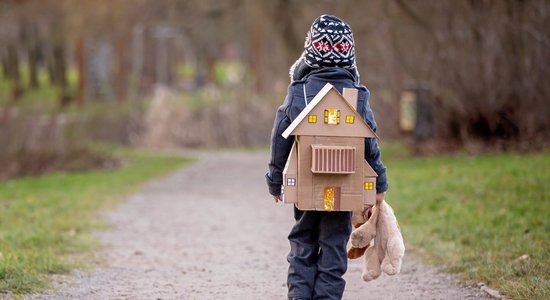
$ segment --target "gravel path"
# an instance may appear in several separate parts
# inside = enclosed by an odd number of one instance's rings
[[[91,271],[76,271],[68,276],[55,277],[54,290],[47,293],[28,297],[34,299],[285,299],[288,243],[286,237],[293,223],[291,205],[273,204],[263,180],[268,155],[264,153],[214,152],[200,155],[200,162],[152,183],[105,217],[115,225],[113,230],[98,233],[98,237],[106,246],[98,255],[103,262]],[[394,277],[384,276],[368,284],[360,280],[362,260],[350,262],[344,299],[485,299],[478,290],[465,289],[453,283],[449,275],[439,273],[421,264],[410,255],[406,255],[402,273]]]

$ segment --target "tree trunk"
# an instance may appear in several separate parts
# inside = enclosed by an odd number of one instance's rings
[[[4,79],[10,78],[9,77],[9,60],[6,53],[2,52],[0,52],[1,56],[0,58],[2,66],[2,72]]]
[[[126,42],[125,38],[119,37],[115,42],[115,59],[114,66],[115,86],[116,100],[121,102],[126,100],[127,96],[127,74],[125,64]]]
[[[263,88],[262,59],[262,43],[263,29],[261,17],[261,9],[260,4],[255,1],[249,1],[248,5],[249,27],[249,45],[248,49],[249,53],[249,59],[250,69],[253,73],[253,86],[255,92],[261,92]]]
[[[288,0],[279,1],[278,7],[271,16],[273,23],[280,24],[281,28],[278,32],[285,48],[285,53],[286,65],[292,64],[297,57],[301,54],[306,32],[302,31],[304,30],[296,31],[295,26],[294,27],[296,17],[294,12],[297,8],[296,1]]]
[[[207,82],[212,83],[216,83],[216,77],[215,68],[217,60],[216,59],[211,53],[207,53],[206,58],[206,67],[207,75],[206,73],[207,78]]]
[[[85,48],[85,43],[84,39],[81,35],[76,42],[75,53],[78,76],[76,99],[78,105],[81,106],[85,103],[86,82],[86,74],[85,63],[86,59]]]
[[[28,50],[28,64],[29,70],[30,80],[29,84],[32,89],[35,89],[39,87],[38,74],[38,65],[37,67],[38,61],[38,51],[37,47],[33,46],[32,48]]]
[[[132,69],[130,75],[129,86],[130,98],[137,98],[138,94],[139,94],[143,70],[145,45],[144,44],[144,29],[142,25],[137,25],[133,27],[132,40],[132,60],[131,64]]]
[[[14,102],[20,99],[21,95],[22,95],[23,91],[21,84],[21,79],[19,67],[19,57],[17,54],[17,48],[13,44],[7,45],[7,62],[9,78],[11,79],[12,83],[12,91],[11,95]]]
[[[53,86],[57,85],[59,79],[55,76],[57,75],[55,69],[55,61],[53,53],[53,46],[50,44],[48,44],[48,50],[46,56],[46,66],[49,80],[49,84]]]
[[[67,85],[66,69],[67,69],[65,58],[65,50],[63,45],[55,45],[53,50],[54,70],[56,80],[59,87],[59,101],[60,107],[64,107],[70,102],[70,98],[68,94]]]
[[[30,79],[29,77],[30,82],[29,83],[31,88],[35,89],[39,87],[38,74],[38,62],[40,53],[40,49],[39,44],[37,31],[36,24],[30,24],[29,30],[27,38],[28,63],[29,71]]]

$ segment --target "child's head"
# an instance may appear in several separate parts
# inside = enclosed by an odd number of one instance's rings
[[[355,54],[354,41],[351,27],[347,23],[335,16],[329,15],[322,15],[315,20],[308,31],[304,47],[305,49],[303,56],[307,65],[313,68],[328,67],[340,67],[346,69],[355,69]]]

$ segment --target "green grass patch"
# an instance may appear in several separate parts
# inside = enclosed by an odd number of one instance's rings
[[[449,271],[456,273],[467,285],[482,281],[514,299],[550,299],[550,153],[525,155],[503,154],[472,156],[461,155],[424,158],[414,158],[386,159],[391,187],[388,200],[395,209],[406,243],[413,247],[414,251],[435,263],[447,266]]]
[[[17,103],[19,107],[29,110],[40,111],[46,110],[49,111],[53,110],[59,106],[57,102],[60,93],[59,88],[51,84],[46,70],[42,69],[38,70],[37,76],[39,87],[35,89],[30,87],[30,74],[27,64],[21,64],[20,66],[21,86],[23,93]],[[7,78],[0,72],[0,105],[4,106],[12,101],[12,95],[13,83],[11,79]],[[75,77],[75,70],[72,69],[68,71],[67,81],[68,79],[68,88],[71,93],[74,93],[76,80]]]
[[[8,292],[17,294],[33,292],[47,286],[48,274],[64,273],[75,267],[84,267],[89,260],[86,256],[97,246],[89,233],[103,225],[96,216],[98,211],[113,204],[123,196],[135,191],[147,180],[174,170],[190,160],[177,156],[169,156],[134,150],[118,150],[113,154],[125,160],[125,166],[121,169],[75,173],[59,173],[41,177],[27,178],[0,183],[0,292]]]

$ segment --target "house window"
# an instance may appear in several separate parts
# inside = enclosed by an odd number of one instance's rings
[[[335,125],[340,123],[340,111],[337,109],[326,109],[324,112],[324,123],[327,124]]]
[[[353,115],[350,115],[346,116],[346,123],[351,124],[355,123],[354,122],[354,117]]]
[[[316,115],[308,115],[308,122],[311,123],[316,123],[317,121]]]
[[[373,182],[365,182],[364,188],[366,189],[364,190],[372,190],[374,189],[374,185]]]
[[[355,173],[356,147],[344,146],[312,145],[312,173],[345,174],[351,174]]]
[[[333,187],[325,187],[324,192],[324,208],[326,211],[330,211],[334,210],[335,202],[335,188]]]
[[[288,178],[287,181],[287,186],[295,186],[296,184],[296,179],[294,178]]]

